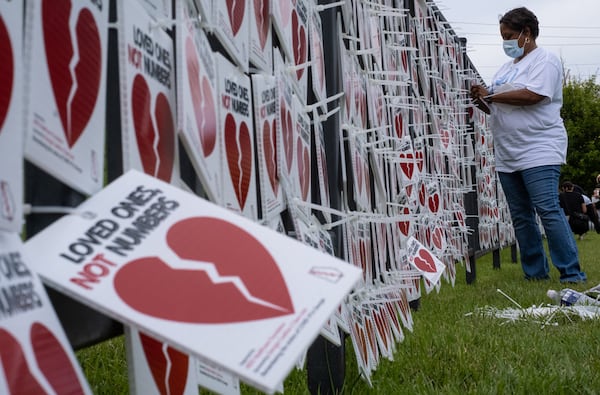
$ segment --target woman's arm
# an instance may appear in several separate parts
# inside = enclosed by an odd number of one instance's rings
[[[501,93],[497,93],[493,95],[485,96],[483,99],[491,103],[499,103],[512,105],[519,106],[525,106],[537,104],[545,98],[545,96],[540,95],[529,90],[525,88],[520,89],[507,91]]]

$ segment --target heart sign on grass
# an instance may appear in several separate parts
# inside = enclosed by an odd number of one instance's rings
[[[66,140],[70,148],[74,146],[84,131],[94,110],[99,93],[101,74],[102,60],[100,34],[92,12],[86,8],[82,8],[75,17],[75,25],[71,27],[72,11],[73,5],[71,0],[42,0],[42,22],[47,64],[56,103]]]
[[[156,97],[153,112],[152,107],[152,94],[144,77],[139,73],[134,79],[131,95],[131,102],[136,139],[144,172],[165,181],[170,181],[175,159],[175,153],[176,139],[173,119],[169,102],[164,93],[160,92]]]
[[[202,81],[200,81],[200,67],[198,55],[192,37],[188,36],[186,43],[186,60],[188,71],[188,80],[191,92],[196,124],[204,156],[207,157],[213,153],[216,144],[217,134],[217,128],[216,109],[213,100],[213,94],[211,85],[207,77],[203,76]]]
[[[1,15],[0,16],[0,52],[4,58],[0,64],[0,132],[1,134],[4,122],[7,116],[12,94],[14,74],[14,57],[8,30]]]
[[[410,237],[407,243],[406,249],[410,265],[420,272],[427,280],[434,284],[438,281],[446,266],[419,242],[414,237]]]
[[[173,224],[166,234],[166,244],[180,259],[198,263],[198,269],[175,269],[159,257],[153,256],[134,260],[122,266],[114,277],[114,287],[121,299],[132,308],[144,314],[168,320],[191,323],[230,323],[264,319],[293,314],[294,309],[287,286],[278,266],[269,252],[258,240],[244,230],[229,222],[214,217],[192,217]],[[202,247],[198,249],[198,240],[202,240]],[[189,300],[196,301],[190,305]]]

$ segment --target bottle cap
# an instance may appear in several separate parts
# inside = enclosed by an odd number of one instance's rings
[[[558,301],[559,297],[558,291],[550,289],[547,291],[547,296],[551,299],[557,301]]]

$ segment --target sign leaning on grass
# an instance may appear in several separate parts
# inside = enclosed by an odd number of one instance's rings
[[[133,169],[81,205],[77,213],[65,216],[28,241],[25,247],[42,279],[51,286],[112,317],[193,356],[206,360],[231,371],[249,384],[270,393],[275,391],[334,311],[362,275],[359,269],[227,210]]]
[[[40,394],[45,393],[68,394],[92,394],[80,368],[44,288],[36,274],[30,269],[28,257],[23,252],[23,245],[18,234],[0,231],[0,394]]]

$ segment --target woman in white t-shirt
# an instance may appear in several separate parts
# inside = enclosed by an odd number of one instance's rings
[[[565,163],[568,142],[567,135],[560,113],[562,102],[562,65],[557,56],[537,46],[536,41],[539,33],[538,18],[524,6],[507,12],[500,18],[500,30],[506,55],[513,59],[501,66],[495,75],[489,89],[481,85],[472,85],[471,94],[476,106],[490,115],[489,120],[493,135],[496,160],[496,169],[508,203],[520,253],[521,262],[526,280],[549,279],[549,267],[541,235],[536,220],[536,212],[540,217],[547,237],[551,261],[560,273],[560,281],[574,283],[587,281],[586,274],[581,271],[577,247],[569,226],[560,208],[558,196],[561,165]]]

